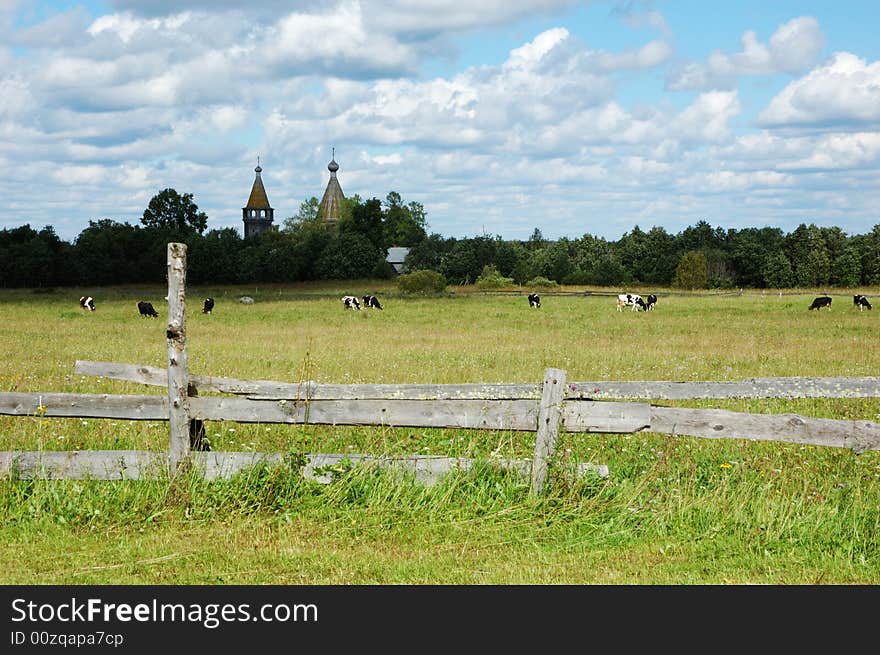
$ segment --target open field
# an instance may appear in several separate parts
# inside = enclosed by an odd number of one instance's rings
[[[352,472],[330,485],[310,484],[284,468],[258,470],[234,480],[209,482],[194,478],[148,482],[8,481],[0,483],[2,583],[143,584],[499,584],[705,584],[718,583],[877,584],[880,580],[880,453],[767,442],[721,441],[640,433],[635,435],[567,434],[559,446],[577,460],[609,465],[610,476],[554,483],[544,499],[529,498],[527,482],[487,469],[427,488],[410,481]],[[835,294],[832,310],[807,311],[815,292],[677,295],[661,290],[655,312],[616,312],[614,296],[542,293],[542,308],[530,309],[524,295],[482,294],[460,287],[444,298],[402,298],[389,281],[258,287],[188,289],[188,344],[190,373],[249,379],[362,383],[540,382],[547,367],[566,369],[568,380],[737,380],[748,377],[877,375],[880,369],[879,310],[858,312],[847,289]],[[166,366],[164,287],[1,292],[0,388],[5,391],[163,394],[159,388],[73,374],[76,359]],[[208,424],[208,436],[216,449],[293,452],[342,452],[532,458],[532,433],[231,424]],[[42,418],[0,417],[0,450],[165,449],[169,437],[166,423]],[[766,400],[678,401],[678,405],[880,422],[880,399]],[[385,311],[345,312],[339,298],[346,293],[379,295]],[[140,318],[134,305],[139,298],[153,302],[161,318]],[[82,292],[95,296],[97,311],[87,314],[76,303]],[[205,295],[217,299],[213,315],[199,313]],[[236,302],[245,293],[257,299],[252,306]],[[856,289],[873,299],[877,290]]]

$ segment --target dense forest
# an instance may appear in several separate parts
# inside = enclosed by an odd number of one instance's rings
[[[168,188],[153,197],[138,226],[109,219],[94,220],[70,243],[60,239],[50,225],[37,230],[28,225],[0,231],[0,287],[103,286],[130,283],[165,283],[167,242],[180,241],[188,244],[188,280],[197,284],[223,284],[393,277],[395,271],[384,259],[391,245],[411,248],[405,263],[409,271],[432,270],[444,275],[449,284],[472,284],[488,271],[521,285],[537,279],[573,285],[721,288],[855,287],[880,284],[880,222],[865,234],[848,235],[838,228],[802,223],[790,233],[771,227],[723,230],[703,220],[674,235],[657,226],[645,231],[636,225],[616,241],[585,234],[578,238],[545,239],[538,227],[528,240],[507,240],[491,234],[458,239],[427,232],[426,212],[418,202],[405,203],[398,193],[391,191],[384,200],[347,198],[338,225],[329,225],[319,215],[316,197],[303,202],[297,215],[288,218],[276,229],[245,240],[236,228],[208,229],[208,218],[187,195]]]

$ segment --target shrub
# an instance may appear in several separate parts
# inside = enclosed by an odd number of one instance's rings
[[[533,278],[526,283],[526,286],[530,287],[547,288],[554,288],[560,286],[555,280],[551,280],[542,276],[538,276]]]
[[[515,285],[513,278],[503,277],[494,265],[485,265],[481,274],[477,279],[475,285],[481,289],[494,289],[507,287]]]
[[[396,280],[399,291],[404,294],[412,294],[429,295],[440,294],[445,291],[447,284],[446,277],[436,271],[428,270],[420,270],[398,276]]]

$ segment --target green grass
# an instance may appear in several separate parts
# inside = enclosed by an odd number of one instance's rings
[[[228,481],[206,481],[194,475],[151,481],[7,480],[0,482],[0,584],[877,584],[880,580],[880,457],[877,453],[748,440],[714,440],[641,433],[633,435],[563,434],[558,447],[566,458],[609,465],[610,476],[570,479],[555,471],[542,498],[530,497],[527,481],[485,465],[427,487],[394,474],[352,470],[327,486],[304,480],[294,467],[257,468]],[[466,288],[440,299],[399,298],[387,281],[344,284],[190,289],[187,338],[191,373],[251,379],[364,383],[540,382],[545,367],[565,368],[569,380],[736,380],[748,377],[875,375],[880,368],[876,312],[857,312],[845,292],[836,297],[832,312],[806,310],[816,293],[678,296],[662,291],[655,312],[616,312],[613,297],[542,294],[542,308],[529,309],[525,296],[479,295]],[[1,291],[0,389],[33,392],[164,393],[160,388],[73,374],[76,359],[166,366],[164,288],[90,289],[99,309],[90,315],[78,309],[79,291]],[[489,460],[494,456],[531,459],[535,439],[530,433],[209,423],[207,428],[214,450],[457,455]],[[0,417],[0,450],[165,449],[168,424],[158,422]],[[879,421],[880,399],[678,401],[683,406]],[[345,293],[376,292],[385,311],[344,312],[338,299]],[[159,309],[160,319],[140,319],[134,303],[143,297]],[[213,316],[199,314],[204,295],[217,298]],[[245,293],[258,301],[249,307],[236,302]]]

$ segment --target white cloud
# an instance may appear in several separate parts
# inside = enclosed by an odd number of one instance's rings
[[[880,125],[880,61],[867,64],[865,60],[847,52],[837,52],[829,61],[813,70],[804,77],[787,85],[758,117],[758,123],[765,127],[812,126],[833,124]]]
[[[114,34],[124,43],[129,43],[136,35],[146,33],[148,38],[160,33],[174,32],[179,31],[191,20],[192,16],[189,12],[183,12],[160,19],[144,19],[138,18],[129,13],[104,15],[95,20],[89,27],[87,31],[90,35],[95,36],[105,32]]]
[[[876,132],[863,133],[841,134],[828,135],[814,140],[812,150],[807,156],[780,164],[780,168],[792,170],[801,169],[843,169],[870,166],[876,167],[880,166],[880,133]]]
[[[673,55],[673,49],[668,42],[660,40],[656,40],[648,43],[640,48],[616,53],[600,52],[595,54],[595,61],[600,70],[608,72],[630,69],[646,69],[656,67],[666,62]]]
[[[672,130],[684,139],[702,142],[715,142],[722,141],[728,138],[730,134],[729,121],[741,112],[737,92],[714,91],[702,94],[673,121]]]
[[[749,75],[770,75],[780,73],[796,74],[805,70],[816,61],[824,45],[824,37],[815,18],[811,17],[799,17],[786,22],[775,31],[768,44],[761,43],[753,31],[746,32],[741,38],[743,48],[740,52],[729,55],[716,50],[710,55],[707,64],[688,63],[667,79],[667,87],[673,90],[692,90],[731,87],[738,77]]]

